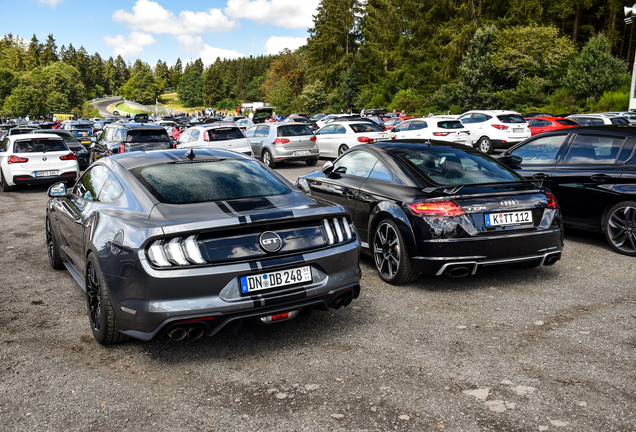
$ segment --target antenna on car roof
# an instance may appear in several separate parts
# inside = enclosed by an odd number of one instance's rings
[[[185,155],[187,157],[191,160],[193,160],[195,157],[196,156],[192,148],[188,150]]]

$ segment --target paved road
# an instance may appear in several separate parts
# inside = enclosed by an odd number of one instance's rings
[[[80,430],[363,431],[636,431],[636,296],[634,279],[636,260],[612,253],[601,236],[568,230],[563,260],[552,267],[502,271],[461,279],[427,277],[400,287],[386,285],[377,277],[370,258],[361,258],[363,272],[361,297],[347,308],[268,326],[245,325],[237,334],[224,332],[212,338],[175,342],[165,339],[145,343],[134,341],[106,348],[95,343],[90,332],[83,293],[66,271],[54,271],[48,266],[44,234],[45,187],[0,194],[2,278],[0,292],[0,430]],[[290,180],[313,169],[303,163],[280,164],[276,169]]]
[[[102,100],[94,102],[93,103],[94,106],[98,108],[100,115],[105,116],[112,116],[112,113],[107,110],[108,106],[109,106],[117,101],[117,100],[113,99],[110,99],[106,100]]]

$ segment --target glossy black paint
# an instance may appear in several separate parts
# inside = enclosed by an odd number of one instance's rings
[[[444,265],[469,260],[477,262],[476,266],[493,260],[522,259],[551,252],[559,255],[563,245],[563,235],[560,210],[547,208],[546,190],[531,182],[523,181],[498,184],[465,185],[455,193],[453,188],[437,188],[395,155],[410,148],[432,152],[449,147],[465,150],[466,146],[437,142],[393,141],[389,143],[380,143],[356,146],[346,154],[356,151],[369,152],[388,169],[392,176],[391,182],[333,172],[333,168],[308,174],[302,177],[309,186],[311,196],[323,198],[347,207],[353,215],[362,242],[363,252],[372,254],[371,245],[374,230],[383,219],[388,218],[396,223],[404,239],[414,269],[425,274],[436,274]],[[435,200],[452,200],[465,210],[465,214],[454,218],[416,216],[406,207],[407,203]],[[491,228],[485,226],[484,213],[518,210],[532,210],[534,225],[524,227],[514,226]],[[502,200],[515,199],[519,202],[515,207],[502,207]]]

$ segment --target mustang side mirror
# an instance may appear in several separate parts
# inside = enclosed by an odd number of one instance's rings
[[[523,159],[521,157],[514,155],[508,155],[500,157],[496,159],[509,167],[513,167],[517,166],[522,163]]]
[[[47,193],[49,197],[63,197],[67,195],[67,190],[65,185],[64,182],[60,182],[55,184],[50,187],[49,188]]]
[[[330,161],[326,161],[321,170],[323,173],[328,174],[333,170],[333,163]]]

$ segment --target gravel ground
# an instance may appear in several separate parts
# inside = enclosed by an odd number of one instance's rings
[[[92,340],[83,293],[66,271],[52,271],[47,262],[44,229],[46,187],[33,187],[8,194],[0,192],[1,252],[0,323],[0,431],[116,430],[209,431],[602,431],[636,431],[636,297],[634,278],[636,260],[611,252],[602,236],[568,230],[564,258],[553,267],[500,271],[462,279],[423,277],[411,284],[396,287],[385,284],[377,277],[370,258],[362,256],[362,295],[347,308],[268,326],[245,325],[238,333],[224,332],[214,337],[176,342],[166,339],[145,343],[134,341],[104,348]],[[301,163],[280,165],[277,170],[291,180],[313,169]]]

